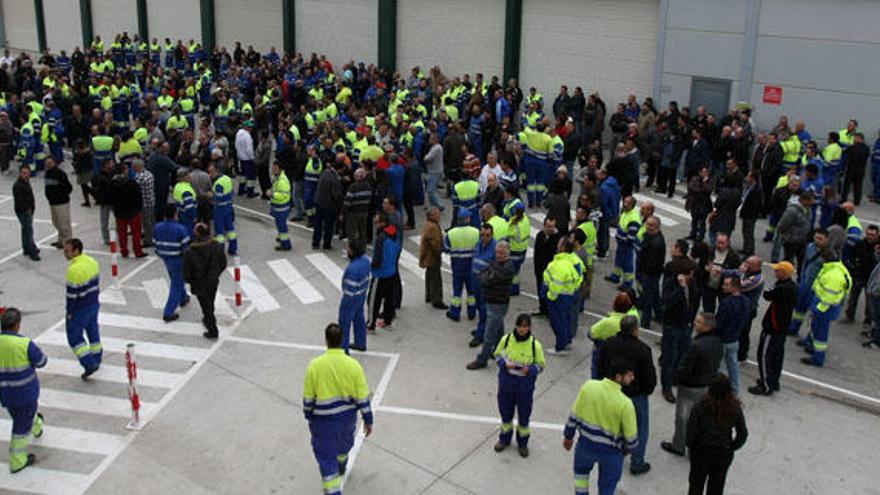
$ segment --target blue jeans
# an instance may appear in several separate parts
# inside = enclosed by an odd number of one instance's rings
[[[631,454],[631,468],[641,467],[645,462],[645,454],[649,433],[649,411],[648,396],[643,394],[631,398],[635,408],[638,434],[638,444]]]
[[[430,205],[435,207],[442,208],[442,205],[439,198],[437,193],[438,187],[440,181],[442,176],[442,172],[436,172],[432,173],[428,173],[427,176],[428,200]]]
[[[738,340],[730,343],[722,343],[723,359],[719,369],[719,373],[725,371],[725,367],[733,389],[735,393],[739,393],[738,357],[739,344]]]
[[[485,333],[482,350],[475,360],[480,363],[485,365],[492,356],[504,332],[504,318],[508,309],[508,304],[486,303],[487,320]]]
[[[29,213],[16,213],[16,214],[21,225],[21,239],[23,254],[30,256],[36,256],[39,251],[33,240],[33,214]]]
[[[672,380],[673,374],[689,344],[691,339],[691,326],[679,327],[664,325],[661,341],[662,356],[661,365],[661,384],[663,391],[672,392]]]

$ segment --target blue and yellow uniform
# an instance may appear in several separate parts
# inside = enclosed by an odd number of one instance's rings
[[[571,254],[563,252],[556,254],[543,273],[543,289],[546,294],[551,326],[556,338],[555,351],[562,352],[571,342],[572,338],[571,334],[572,324],[571,318],[575,314],[572,310],[576,301],[576,293],[579,289],[583,278],[583,273],[574,262]]]
[[[178,221],[185,227],[187,232],[191,235],[197,216],[196,192],[188,181],[181,180],[176,183],[173,190],[173,199],[178,215]]]
[[[189,243],[192,230],[177,220],[167,220],[157,224],[154,230],[154,237],[153,241],[156,249],[156,253],[163,261],[170,277],[170,287],[167,301],[163,310],[163,317],[167,319],[173,316],[179,307],[187,306],[190,298],[186,291],[182,268],[182,256]]]
[[[621,385],[609,378],[601,380],[590,380],[584,383],[573,406],[564,430],[564,437],[568,440],[573,440],[576,430],[579,434],[574,457],[574,480],[575,494],[587,494],[589,490],[589,478],[594,464],[599,463],[599,495],[613,494],[622,474],[623,460],[625,453],[633,450],[638,443],[636,415],[633,403],[621,390]]]
[[[95,135],[91,139],[93,175],[97,175],[100,171],[105,161],[112,158],[113,154],[114,139],[110,136],[106,135]]]
[[[316,212],[314,201],[318,181],[323,170],[323,166],[320,159],[316,156],[311,156],[308,160],[305,167],[303,189],[303,202],[306,215],[309,219],[310,224]]]
[[[339,323],[343,333],[343,348],[347,351],[349,347],[350,333],[353,329],[355,347],[366,350],[366,333],[367,327],[364,313],[367,293],[370,285],[370,260],[365,254],[351,260],[343,275],[341,287],[343,292],[339,310]]]
[[[356,359],[347,356],[341,348],[329,348],[325,353],[311,361],[306,372],[303,389],[303,409],[312,437],[312,447],[322,478],[324,495],[341,495],[341,482],[340,471],[345,471],[349,451],[353,445],[358,412],[359,410],[365,424],[372,425],[373,419],[370,403],[370,392],[363,369]]]
[[[530,333],[524,337],[520,336],[514,331],[502,338],[493,353],[499,368],[498,406],[502,422],[499,437],[499,444],[507,445],[511,442],[513,434],[513,417],[516,410],[517,422],[516,436],[518,447],[523,448],[527,447],[530,436],[529,420],[532,411],[534,390],[537,376],[547,367],[541,343]]]
[[[527,128],[519,133],[519,140],[523,150],[523,159],[526,175],[528,204],[530,208],[541,204],[546,190],[546,174],[550,157],[553,153],[553,142],[549,135],[544,132]]]
[[[35,369],[45,366],[47,359],[39,347],[28,338],[20,335],[14,331],[4,331],[0,336],[0,405],[6,408],[12,420],[12,431],[9,444],[9,467],[11,472],[16,472],[27,466],[28,456],[26,449],[31,435],[39,438],[42,434],[42,416],[37,413],[40,387]]]
[[[270,212],[274,220],[278,234],[276,240],[279,244],[278,250],[290,251],[292,247],[288,231],[287,220],[289,215],[291,204],[291,186],[285,172],[281,171],[278,175],[274,177],[271,191]]]
[[[526,256],[531,232],[531,225],[529,220],[525,216],[517,217],[517,211],[524,211],[524,207],[521,202],[519,205],[514,205],[512,212],[513,217],[508,221],[506,238],[510,246],[510,258],[513,264],[514,270],[514,275],[511,287],[511,295],[519,295],[520,289],[520,272]]]
[[[814,297],[810,310],[813,316],[810,329],[810,334],[806,348],[811,354],[812,364],[820,367],[824,365],[825,355],[829,347],[830,337],[830,324],[839,317],[843,300],[852,287],[852,280],[849,272],[841,261],[830,261],[823,264],[812,286]]]
[[[213,183],[212,187],[213,193],[213,222],[215,233],[215,240],[219,243],[224,243],[228,241],[227,251],[229,255],[237,255],[237,236],[234,223],[233,196],[234,187],[231,178],[225,174],[221,174]]]
[[[470,214],[467,210],[460,210],[458,216],[460,225],[449,230],[444,237],[444,252],[450,253],[453,278],[453,292],[447,317],[455,321],[459,321],[461,310],[461,296],[463,288],[467,290],[467,314],[469,319],[474,319],[476,315],[477,305],[471,272],[474,253],[480,243],[480,237],[478,229],[468,224],[462,224]]]
[[[485,299],[482,294],[479,281],[480,273],[486,269],[495,259],[496,238],[492,238],[488,243],[484,244],[482,240],[478,243],[474,253],[471,265],[471,286],[474,290],[474,296],[476,300],[478,319],[477,327],[474,336],[476,340],[481,341],[484,339],[487,317],[487,311]],[[502,222],[506,230],[506,223]],[[495,215],[495,218],[501,219]]]
[[[631,287],[634,281],[634,275],[636,250],[639,242],[638,235],[641,228],[641,218],[638,210],[634,207],[628,211],[622,211],[619,217],[619,222],[615,237],[617,244],[612,274],[606,279],[614,283],[619,283],[624,287]]]
[[[453,214],[457,217],[459,212],[466,210],[470,217],[470,225],[478,228],[480,224],[480,218],[479,211],[480,207],[479,194],[479,182],[469,178],[456,183],[453,189],[452,200],[454,210]]]
[[[100,339],[98,321],[100,282],[100,267],[97,261],[89,255],[81,254],[71,259],[67,270],[66,297],[66,332],[68,342],[73,352],[83,367],[86,373],[94,372],[101,364],[103,348]]]

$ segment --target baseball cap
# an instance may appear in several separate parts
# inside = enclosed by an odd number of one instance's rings
[[[770,265],[772,269],[781,271],[787,275],[785,276],[791,277],[795,272],[795,268],[790,262],[786,261],[780,261],[782,262],[775,263]]]

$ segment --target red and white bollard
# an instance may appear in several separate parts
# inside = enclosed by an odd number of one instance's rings
[[[132,419],[126,426],[127,429],[134,430],[140,430],[142,426],[139,415],[140,405],[139,395],[137,391],[137,366],[135,354],[135,343],[128,343],[126,347],[125,357],[129,388],[129,399],[131,404],[132,414]]]
[[[118,247],[117,234],[114,228],[110,232],[110,241],[111,263],[112,286],[115,288],[119,287],[118,277],[119,273],[118,264]]]
[[[234,279],[235,301],[235,307],[236,313],[240,319],[241,318],[242,312],[242,305],[243,299],[241,289],[241,280],[240,257],[235,255],[234,260],[234,266],[233,271]]]

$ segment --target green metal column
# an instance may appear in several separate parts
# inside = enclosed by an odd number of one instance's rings
[[[397,0],[378,0],[378,65],[390,72],[396,71],[396,51],[397,33],[396,29],[397,19]]]
[[[283,7],[283,51],[293,53],[295,50],[295,0],[283,0],[282,9]]]
[[[511,78],[519,78],[519,73],[521,46],[522,8],[522,0],[506,0],[505,21],[504,56],[504,83]]]
[[[137,11],[138,31],[140,39],[148,42],[149,38],[149,34],[148,13],[146,0],[136,0]]]
[[[34,0],[34,7],[36,23],[37,37],[38,51],[41,52],[46,49],[46,38],[43,5],[42,0]]]
[[[214,4],[214,0],[200,0],[200,16],[201,24],[202,46],[206,53],[211,53],[215,45],[215,25]]]
[[[91,0],[80,0],[80,16],[83,46],[83,51],[86,51],[92,43],[94,37],[93,28],[93,24],[91,6]]]

